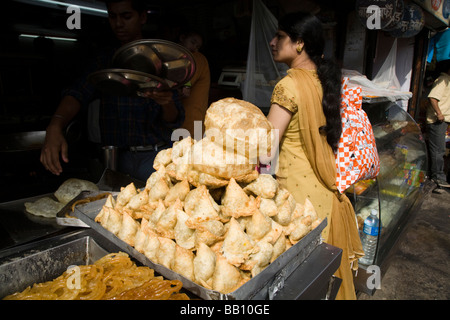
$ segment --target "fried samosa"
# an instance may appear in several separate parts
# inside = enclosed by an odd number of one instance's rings
[[[120,208],[124,207],[130,200],[130,199],[138,193],[134,183],[129,183],[126,187],[122,188],[121,189],[116,198],[116,206],[114,207]]]
[[[159,170],[161,167],[165,167],[170,163],[172,162],[172,148],[166,148],[168,149],[164,149],[158,152],[155,158],[153,163],[153,167],[155,170]]]
[[[233,178],[231,178],[223,196],[222,197],[222,202],[221,211],[224,216],[228,216],[236,218],[243,216],[251,216],[255,211],[259,205],[254,198],[249,197]]]
[[[212,277],[215,269],[216,259],[216,254],[212,251],[210,247],[204,243],[200,242],[197,248],[196,255],[193,261],[194,267],[194,271],[195,281],[206,288],[211,289],[212,287]]]
[[[136,234],[140,226],[138,222],[131,217],[127,212],[123,212],[122,217],[122,224],[120,228],[120,230],[117,236],[122,240],[131,246],[134,246]]]
[[[118,212],[115,208],[105,207],[102,209],[106,212],[103,213],[106,215],[106,224],[102,226],[109,231],[116,235],[118,235],[121,228],[122,222],[122,214]]]
[[[144,232],[147,236],[143,250],[144,255],[150,260],[155,263],[159,263],[157,255],[158,252],[160,247],[160,242],[158,237],[156,233],[151,229],[147,227],[146,226],[143,230]]]
[[[177,222],[177,211],[179,211],[183,208],[181,202],[178,198],[173,204],[163,211],[160,217],[156,223],[156,231],[159,235],[168,238],[175,239],[174,228]]]
[[[199,243],[204,243],[209,246],[213,245],[215,243],[224,239],[225,228],[222,222],[217,220],[211,220],[200,223],[196,226],[195,235],[195,246],[198,247]]]
[[[278,182],[269,174],[260,174],[257,179],[252,182],[242,189],[247,193],[252,193],[263,198],[270,199],[274,198],[278,189]]]
[[[236,220],[237,219],[232,218],[229,223],[229,227],[224,239],[222,248],[223,252],[223,256],[227,259],[229,263],[235,266],[239,266],[241,264],[247,259],[253,248],[254,244],[251,238],[244,231]]]
[[[156,256],[158,263],[164,266],[169,269],[171,269],[175,258],[176,247],[176,243],[172,240],[164,237],[158,237],[159,243],[160,241],[160,246],[156,252]]]
[[[180,246],[184,248],[189,250],[194,249],[195,245],[195,229],[191,229],[185,224],[189,217],[185,212],[181,210],[177,210],[177,221],[174,230],[174,235],[176,243]]]
[[[219,220],[219,216],[216,210],[214,205],[214,201],[205,186],[201,184],[201,186],[195,189],[191,190],[188,194],[185,199],[184,207],[185,211],[189,216],[189,219],[185,223],[191,228],[196,228],[197,225],[203,222],[211,220]]]
[[[256,252],[251,254],[247,260],[240,266],[240,269],[245,270],[251,271],[252,277],[256,276],[259,273],[269,264],[273,255],[273,245],[267,242],[263,241],[259,241],[255,246],[257,248]]]
[[[274,200],[272,199],[261,198],[260,200],[259,209],[260,212],[267,216],[272,217],[276,215],[278,211],[278,209]]]
[[[238,268],[229,263],[227,259],[219,253],[216,257],[216,261],[215,270],[213,274],[212,281],[212,289],[224,293],[229,293],[235,290],[242,285],[245,281],[242,277],[240,272]]]
[[[175,255],[174,260],[172,266],[172,270],[192,281],[194,281],[194,255],[192,251],[184,248],[176,244]]]
[[[269,217],[263,215],[259,210],[255,210],[254,214],[252,215],[250,220],[246,223],[246,232],[253,240],[257,241],[264,237],[272,228],[272,219]]]
[[[182,180],[174,185],[167,193],[164,199],[164,205],[169,206],[173,203],[178,199],[184,202],[186,195],[190,192],[190,188],[189,183],[187,180]]]
[[[114,208],[115,204],[115,200],[111,194],[109,194],[106,200],[104,205],[103,205],[101,210],[97,216],[95,217],[94,221],[99,223],[103,226],[105,226],[107,221],[107,216],[109,215],[105,212],[108,211],[103,208],[107,207],[110,208]]]

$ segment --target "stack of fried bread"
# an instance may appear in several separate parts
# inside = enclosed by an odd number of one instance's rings
[[[50,196],[44,196],[33,202],[24,202],[25,210],[29,213],[38,216],[42,216],[48,218],[55,218],[58,212],[68,203],[76,197],[83,191],[99,191],[98,186],[92,182],[86,180],[74,178],[70,178],[62,183],[59,188],[55,191],[54,196],[57,200],[52,199]]]
[[[115,198],[110,195],[95,220],[108,230],[143,254],[151,261],[164,266],[178,273],[188,279],[206,288],[225,293],[231,292],[259,273],[279,256],[297,242],[320,223],[313,206],[308,200],[304,203],[297,203],[288,191],[280,187],[271,174],[259,174],[254,165],[250,166],[240,163],[227,167],[220,161],[197,164],[193,158],[212,151],[204,145],[211,145],[216,151],[220,148],[208,136],[198,142],[188,137],[174,143],[173,148],[160,151],[154,162],[155,172],[151,174],[142,190],[138,189],[132,183],[123,188]]]

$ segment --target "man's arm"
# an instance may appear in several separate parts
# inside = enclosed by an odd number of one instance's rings
[[[439,107],[439,100],[430,97],[429,100],[432,107],[436,114],[437,118],[437,120],[441,122],[445,120],[445,118],[441,111]]]
[[[40,158],[41,163],[43,164],[45,168],[54,174],[59,175],[62,171],[62,167],[60,161],[60,154],[63,161],[67,163],[69,161],[68,156],[68,146],[64,136],[64,131],[66,127],[75,116],[77,115],[81,108],[80,102],[75,98],[71,96],[65,96],[61,101],[46,130],[46,135]]]

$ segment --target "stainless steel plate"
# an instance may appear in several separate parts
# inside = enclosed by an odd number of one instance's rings
[[[96,233],[89,229],[82,229],[82,231],[76,231],[43,240],[20,246],[8,250],[0,251],[0,299],[10,294],[22,291],[27,287],[33,284],[52,280],[61,275],[70,265],[86,265],[91,264],[109,253],[121,251],[120,249]]]
[[[142,72],[132,70],[115,68],[113,69],[106,69],[95,72],[88,76],[88,80],[101,91],[105,93],[114,95],[143,96],[143,93],[147,90],[166,90],[170,89],[170,85],[165,80],[153,75]]]
[[[145,39],[131,42],[123,46],[117,50],[113,58],[113,65],[119,68],[134,70],[151,74],[169,81],[174,84],[170,87],[180,87],[191,79],[195,71],[195,62],[193,57],[189,50],[182,46],[172,42],[158,39]]]

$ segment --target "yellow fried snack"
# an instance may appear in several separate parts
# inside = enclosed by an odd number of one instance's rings
[[[160,300],[167,299],[190,299],[185,295],[178,292],[182,286],[182,282],[178,280],[164,280],[159,277],[154,277],[154,270],[148,267],[138,266],[131,260],[127,254],[121,252],[109,254],[100,259],[93,264],[77,266],[78,270],[70,269],[54,280],[42,283],[37,283],[20,292],[9,295],[4,298],[6,300],[88,300],[125,299],[147,299],[152,300],[156,299]],[[75,279],[79,270],[79,282]]]

